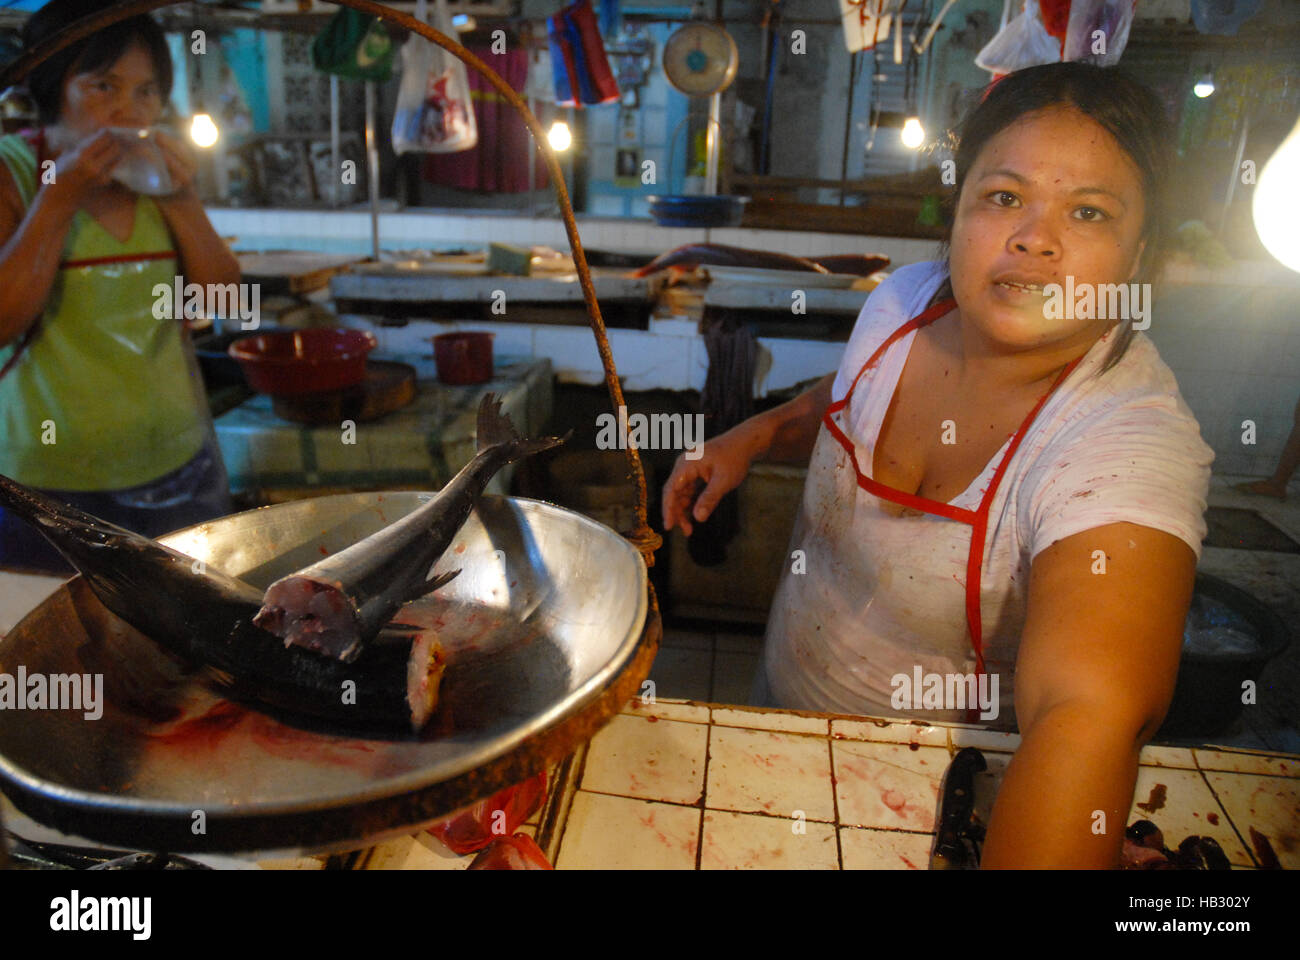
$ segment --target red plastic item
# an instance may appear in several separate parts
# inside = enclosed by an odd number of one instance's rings
[[[432,338],[438,380],[450,385],[464,385],[488,382],[493,378],[493,334],[484,332],[459,332],[438,335]]]
[[[486,800],[480,801],[463,811],[428,828],[428,832],[438,838],[451,852],[462,855],[482,850],[494,841],[509,837],[545,801],[547,786],[547,774],[543,772],[530,779],[501,791]]]
[[[561,12],[576,27],[582,43],[581,56],[597,98],[591,102],[603,104],[619,100],[621,95],[616,81],[611,71],[596,17],[589,0],[581,0]]]
[[[283,396],[295,396],[336,391],[360,384],[365,379],[366,357],[378,344],[372,333],[357,330],[313,328],[256,335],[235,341],[228,349],[228,354],[239,363],[250,386],[262,393]]]
[[[554,870],[553,866],[547,861],[544,854],[531,837],[523,833],[516,833],[511,836],[503,836],[496,839],[473,860],[468,869],[475,870]]]

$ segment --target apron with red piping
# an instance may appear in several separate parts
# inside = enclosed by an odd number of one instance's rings
[[[768,683],[778,702],[785,707],[882,716],[908,716],[943,721],[979,719],[980,708],[954,700],[934,702],[923,696],[934,675],[964,674],[992,690],[983,640],[981,575],[991,509],[1001,479],[1040,409],[1083,358],[1068,364],[972,486],[946,503],[900,491],[869,477],[875,447],[855,442],[849,435],[879,437],[880,423],[867,423],[851,404],[859,383],[897,341],[949,312],[957,304],[950,298],[932,306],[894,331],[859,370],[846,395],[827,408],[809,468],[803,501],[769,620],[765,658]],[[1014,663],[1005,658],[994,666],[1008,675]]]

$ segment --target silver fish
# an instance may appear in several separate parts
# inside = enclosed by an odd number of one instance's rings
[[[254,620],[257,626],[283,639],[286,646],[298,646],[344,662],[351,662],[406,603],[434,591],[458,575],[459,569],[430,580],[430,571],[455,538],[490,479],[507,464],[564,443],[572,436],[531,439],[521,438],[507,416],[501,413],[499,400],[491,393],[484,396],[478,412],[476,456],[431,500],[407,516],[337,554],[273,583],[266,591],[260,611]]]

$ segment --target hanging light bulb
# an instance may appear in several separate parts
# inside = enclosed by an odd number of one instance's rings
[[[200,112],[194,115],[191,122],[190,131],[190,137],[196,145],[205,148],[213,146],[216,142],[219,135],[217,126],[209,114]]]
[[[562,121],[554,121],[548,132],[548,141],[553,150],[563,152],[571,147],[572,137],[568,125]]]
[[[901,138],[903,145],[909,149],[917,149],[924,141],[925,133],[918,116],[910,116],[906,120],[901,132]]]
[[[1215,87],[1213,80],[1212,73],[1208,71],[1194,84],[1193,91],[1196,96],[1203,99],[1208,97],[1214,93]]]
[[[1296,234],[1295,224],[1300,217],[1300,121],[1295,126],[1260,172],[1252,201],[1254,223],[1260,240],[1271,255],[1291,269],[1300,272],[1300,239]]]

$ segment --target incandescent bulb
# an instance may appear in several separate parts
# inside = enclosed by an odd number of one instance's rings
[[[190,129],[190,136],[194,143],[202,148],[211,147],[218,140],[218,128],[209,114],[200,113],[193,116]]]
[[[1206,98],[1214,93],[1215,87],[1211,73],[1207,73],[1193,85],[1193,93],[1199,98]]]
[[[1300,272],[1300,240],[1297,236],[1295,225],[1300,216],[1300,121],[1295,126],[1260,172],[1253,196],[1253,219],[1259,238],[1269,253],[1288,268]]]
[[[901,139],[904,146],[910,149],[916,149],[923,143],[925,134],[922,126],[918,117],[912,116],[906,120],[901,132]]]
[[[555,121],[548,132],[548,141],[553,150],[560,151],[565,151],[571,146],[572,138],[570,130],[567,124],[561,121]]]

